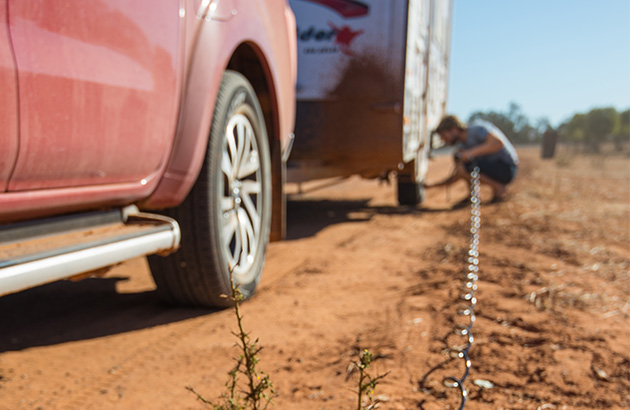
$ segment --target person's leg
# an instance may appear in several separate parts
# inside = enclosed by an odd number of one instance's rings
[[[475,166],[479,166],[480,174],[479,181],[483,184],[489,185],[492,190],[492,200],[495,201],[500,199],[504,196],[507,189],[507,184],[511,181],[514,176],[514,171],[512,166],[501,161],[493,160],[489,160],[485,158],[479,158],[474,164],[470,163],[466,164],[466,168],[465,171],[469,173]]]
[[[492,200],[498,200],[502,198],[506,191],[506,184],[500,182],[486,174],[484,171],[490,171],[489,173],[496,172],[496,164],[480,163],[474,164],[468,163],[464,163],[460,161],[456,161],[455,165],[456,165],[454,172],[451,178],[451,183],[460,180],[464,180],[470,187],[471,181],[471,176],[470,174],[475,165],[480,166],[480,182],[491,187],[493,194]],[[466,201],[462,201],[463,204]]]
[[[480,181],[482,184],[486,184],[490,186],[493,192],[493,196],[492,201],[500,200],[505,194],[506,190],[506,185],[499,182],[495,180],[484,174],[480,174]]]

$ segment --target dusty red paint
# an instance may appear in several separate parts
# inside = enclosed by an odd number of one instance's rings
[[[224,6],[236,7],[219,21],[212,16],[197,18],[199,1],[174,2],[169,0],[97,0],[88,3],[79,0],[29,1],[0,0],[0,84],[5,92],[0,99],[0,118],[5,126],[0,139],[0,222],[67,212],[142,202],[154,208],[179,205],[195,181],[203,161],[211,114],[222,74],[236,48],[245,42],[255,49],[261,60],[273,105],[274,137],[286,146],[293,127],[296,66],[294,17],[285,0],[256,0],[257,6],[237,7],[239,2],[221,1]]]

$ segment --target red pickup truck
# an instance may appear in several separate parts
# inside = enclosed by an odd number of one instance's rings
[[[220,296],[230,292],[229,270],[247,297],[259,282],[268,240],[283,237],[285,163],[291,148],[295,106],[296,56],[296,30],[294,16],[286,0],[43,0],[0,0],[0,257],[0,295],[61,279],[97,274],[122,261],[147,254],[159,293],[168,301],[201,306],[223,306],[230,301]]]

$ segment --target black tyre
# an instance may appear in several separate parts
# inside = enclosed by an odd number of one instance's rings
[[[403,205],[414,206],[421,203],[424,199],[424,189],[423,184],[414,182],[406,178],[401,178],[400,175],[397,179],[397,190],[398,204]]]
[[[197,181],[183,204],[166,212],[179,222],[182,231],[181,248],[175,253],[165,258],[157,256],[148,257],[151,270],[161,296],[169,301],[181,304],[210,307],[227,307],[232,301],[224,296],[231,294],[229,267],[233,268],[233,276],[246,298],[255,291],[261,275],[269,236],[271,216],[271,171],[267,133],[261,109],[251,84],[241,75],[227,70],[223,77],[215,107],[205,161]]]
[[[424,187],[424,182],[428,167],[428,148],[425,146],[416,152],[416,158],[405,166],[404,170],[397,175],[397,194],[399,205],[405,205],[414,206],[421,203],[424,199],[425,194]]]

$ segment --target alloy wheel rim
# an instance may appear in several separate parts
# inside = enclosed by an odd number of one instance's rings
[[[262,175],[260,155],[254,129],[248,118],[242,114],[235,114],[230,119],[227,125],[221,160],[221,213],[222,217],[221,242],[222,250],[237,282],[244,283],[250,282],[256,273],[252,268],[260,247],[260,239],[262,224]]]

